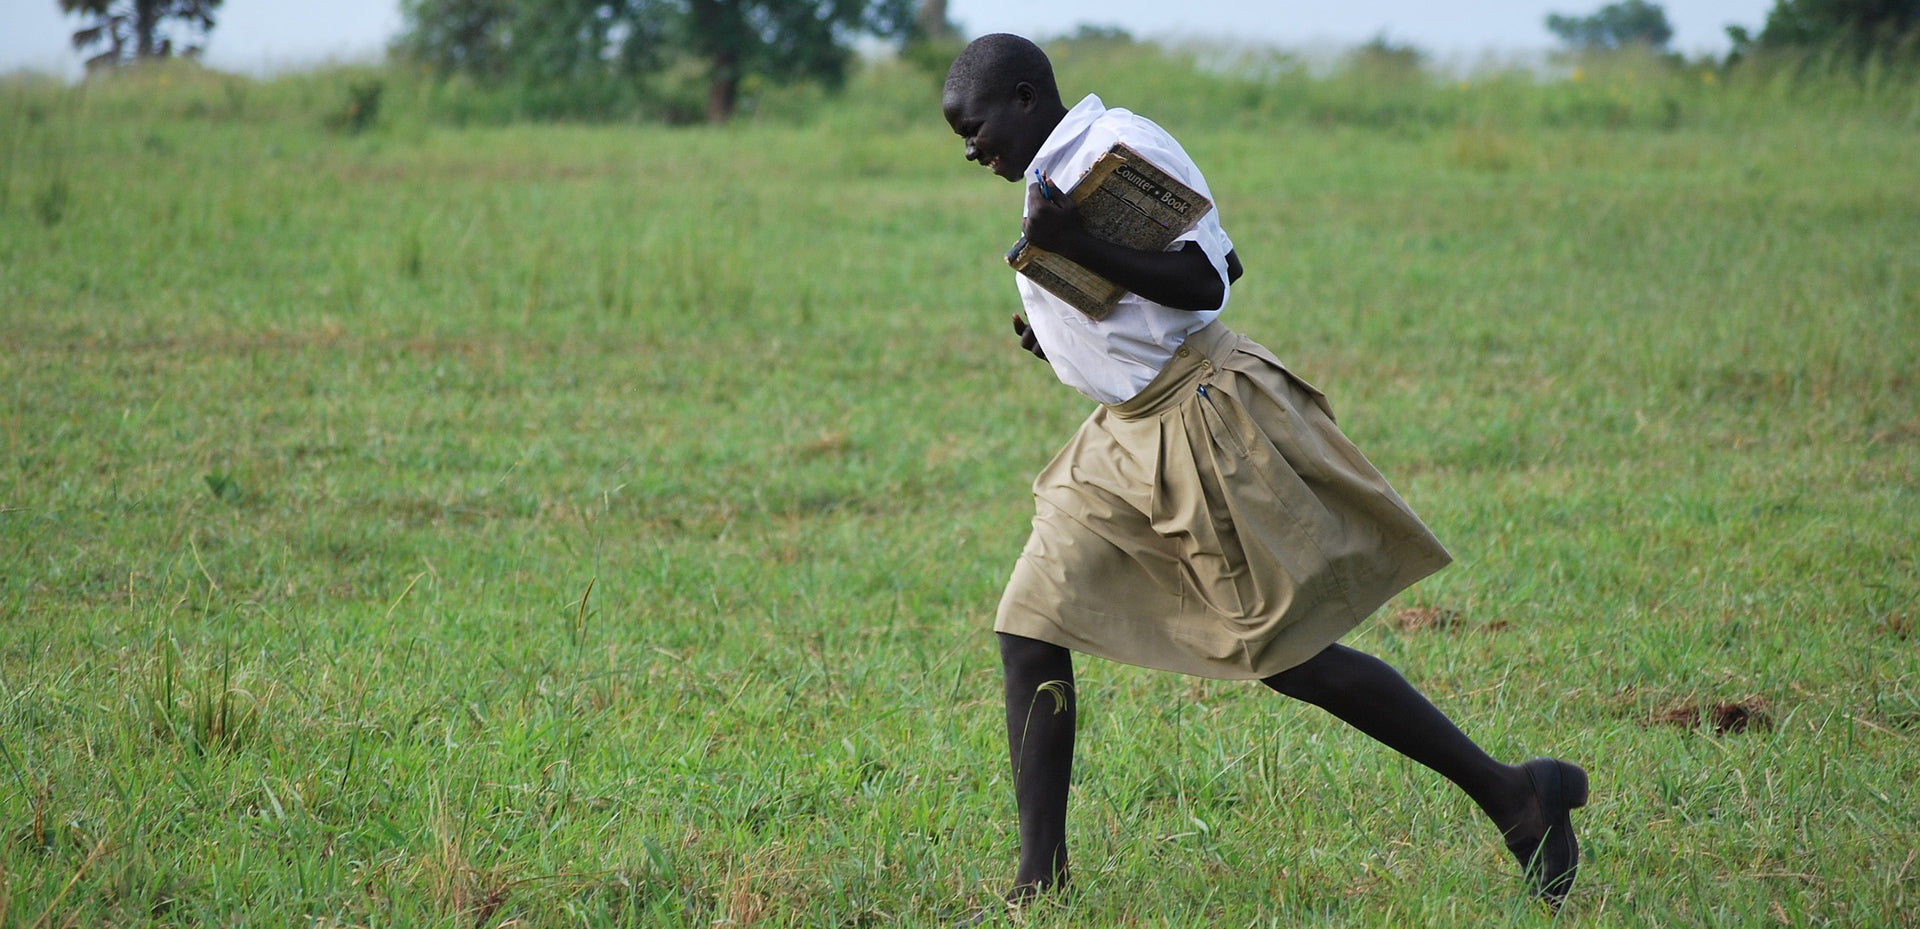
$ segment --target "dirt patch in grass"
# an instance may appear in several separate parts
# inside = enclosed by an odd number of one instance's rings
[[[1653,711],[1648,720],[1648,725],[1667,725],[1685,729],[1695,729],[1704,725],[1717,735],[1770,730],[1773,725],[1771,705],[1764,697],[1752,696],[1740,700],[1699,702],[1688,699],[1669,704]]]

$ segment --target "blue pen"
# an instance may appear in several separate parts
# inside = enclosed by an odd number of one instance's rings
[[[1050,182],[1041,172],[1039,169],[1034,169],[1033,174],[1040,187],[1044,199],[1050,202],[1054,199],[1052,193]]]

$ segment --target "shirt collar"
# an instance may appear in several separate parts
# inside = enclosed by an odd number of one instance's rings
[[[1027,170],[1028,175],[1037,169],[1046,172],[1051,163],[1075,148],[1079,140],[1091,126],[1107,109],[1097,95],[1088,94],[1071,109],[1055,127],[1039,149]]]

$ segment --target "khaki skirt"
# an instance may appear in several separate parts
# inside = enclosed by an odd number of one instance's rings
[[[1121,662],[1211,678],[1257,680],[1299,664],[1338,640],[1392,596],[1451,561],[1443,546],[1337,426],[1323,394],[1290,372],[1262,346],[1214,322],[1190,337],[1141,395],[1120,405],[1099,407],[1036,479],[1033,529],[999,605],[995,629]]]

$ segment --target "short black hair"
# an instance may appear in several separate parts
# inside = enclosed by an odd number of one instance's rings
[[[983,36],[971,42],[955,59],[946,78],[944,91],[949,94],[961,94],[980,99],[992,99],[1010,97],[1019,83],[1030,83],[1045,99],[1058,100],[1059,94],[1050,60],[1036,44],[1018,35],[1000,33]]]

